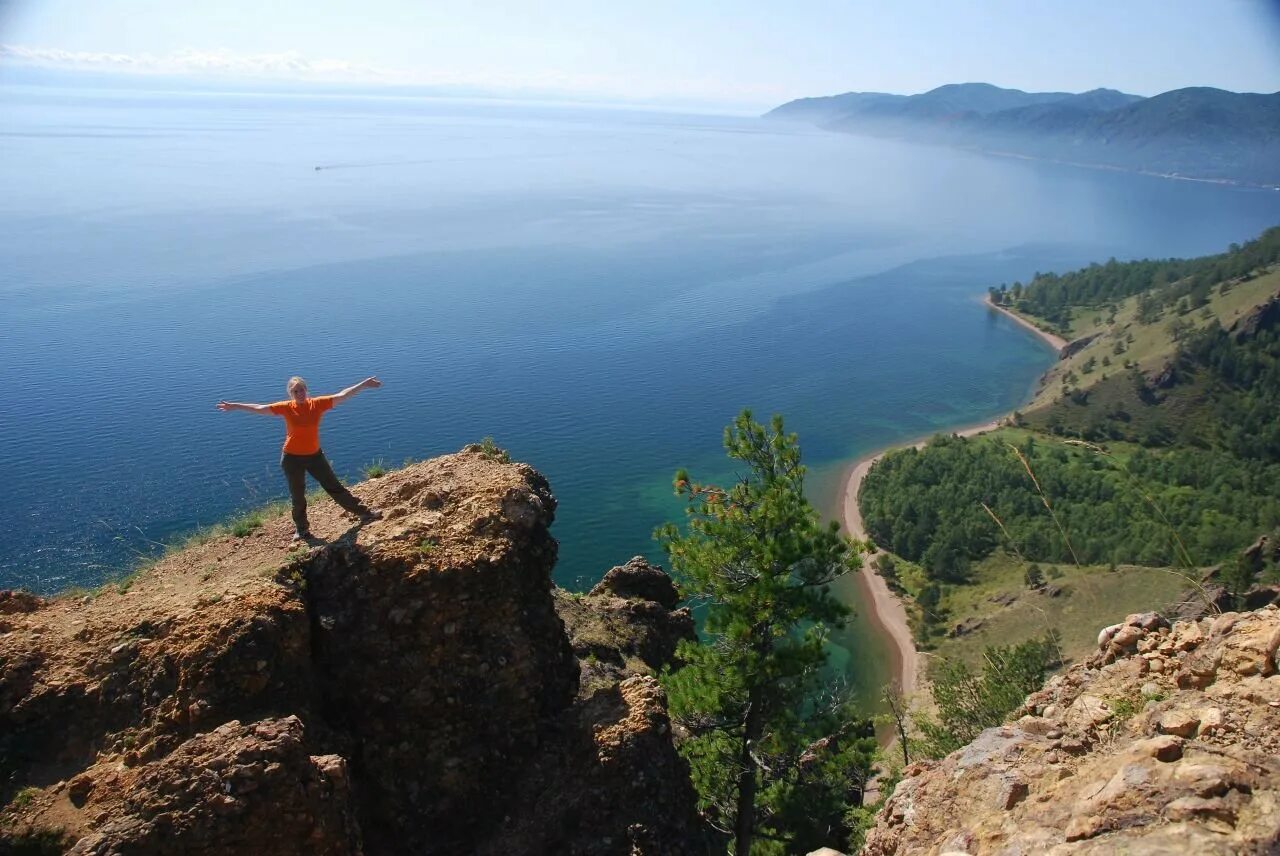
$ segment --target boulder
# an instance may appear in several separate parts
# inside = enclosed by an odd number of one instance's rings
[[[98,783],[88,791],[86,810],[95,814],[94,830],[77,841],[68,852],[72,856],[109,856],[114,853],[159,856],[172,853],[219,854],[288,853],[302,850],[322,856],[342,856],[360,852],[360,836],[351,797],[350,779],[345,760],[338,756],[308,756],[302,723],[296,716],[245,724],[233,721],[183,743],[161,761],[121,771],[99,764],[87,775]],[[120,791],[129,793],[127,801],[117,798]]]
[[[614,567],[607,571],[601,581],[592,588],[589,594],[594,595],[610,594],[624,598],[652,601],[668,609],[675,609],[680,600],[679,593],[674,583],[661,567],[652,565],[643,557],[637,555],[621,566]]]

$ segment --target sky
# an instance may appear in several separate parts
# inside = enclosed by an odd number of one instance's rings
[[[1021,89],[1082,91],[1104,86],[1147,95],[1196,84],[1257,93],[1280,91],[1280,0],[874,0],[645,0],[639,3],[610,0],[311,0],[0,0],[0,73],[23,66],[186,76],[219,80],[260,80],[454,87],[506,94],[548,94],[604,100],[686,101],[767,107],[798,97],[853,91],[921,92],[945,83],[979,81]]]

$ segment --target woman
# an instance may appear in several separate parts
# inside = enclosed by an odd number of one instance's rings
[[[377,388],[383,384],[375,377],[370,377],[333,395],[309,397],[307,384],[303,378],[294,375],[286,384],[290,399],[270,404],[254,404],[220,401],[216,407],[222,411],[237,410],[284,417],[286,425],[286,435],[281,462],[288,484],[292,503],[292,517],[295,527],[294,541],[313,541],[307,518],[306,477],[308,472],[342,508],[356,516],[361,524],[380,519],[381,513],[366,506],[349,491],[336,477],[320,446],[319,424],[325,412],[366,388]]]

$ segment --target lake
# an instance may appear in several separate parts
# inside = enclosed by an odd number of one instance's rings
[[[340,475],[357,479],[364,464],[447,453],[487,436],[547,475],[558,498],[559,583],[581,588],[636,553],[660,559],[650,536],[655,525],[682,513],[670,477],[682,465],[704,480],[733,476],[719,446],[723,427],[745,406],[762,418],[779,411],[802,440],[816,502],[826,503],[844,461],[892,441],[991,417],[1017,405],[1052,358],[1033,338],[979,304],[987,286],[1113,257],[1193,255],[1216,251],[1280,222],[1280,193],[1162,180],[836,135],[749,118],[573,106],[396,98],[106,91],[0,86],[0,350],[6,389],[1,422],[0,584],[46,592],[115,575],[167,540],[283,495],[278,421],[214,410],[216,400],[278,401],[292,373],[324,393],[377,373],[386,387],[362,394],[325,419],[324,446]],[[878,642],[858,626],[840,639],[842,658],[879,663]]]

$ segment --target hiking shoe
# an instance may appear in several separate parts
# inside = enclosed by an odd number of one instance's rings
[[[383,515],[381,511],[373,509],[367,509],[357,514],[357,519],[360,524],[367,524],[382,519]]]
[[[309,543],[317,539],[308,529],[300,532],[295,532],[291,540],[292,543]]]

